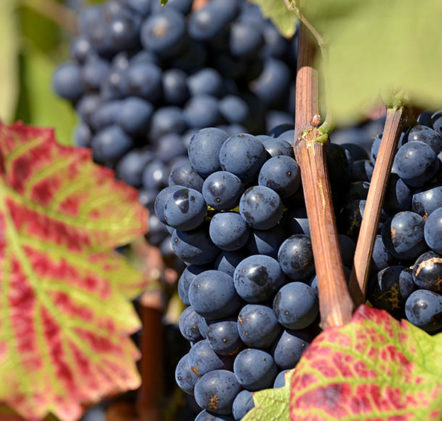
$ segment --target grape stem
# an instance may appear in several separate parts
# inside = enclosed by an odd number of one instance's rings
[[[355,303],[358,305],[365,303],[366,292],[372,254],[384,198],[396,148],[401,131],[407,119],[408,112],[405,106],[394,106],[387,110],[387,115],[382,138],[369,189],[360,230],[356,246],[352,271],[349,284],[350,292]]]
[[[318,75],[314,65],[315,47],[308,29],[302,22],[299,37],[298,64],[296,87],[296,108],[294,149],[297,161],[300,167],[303,188],[310,229],[318,285],[321,321],[323,328],[343,325],[351,320],[353,305],[346,283],[331,195],[331,191],[327,167],[325,150],[328,136],[320,127],[321,119],[319,114],[318,95]]]

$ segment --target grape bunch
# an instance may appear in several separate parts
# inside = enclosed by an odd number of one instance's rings
[[[194,134],[189,143],[188,156],[193,171],[181,179],[181,184],[171,184],[160,192],[155,201],[156,216],[172,231],[172,249],[187,266],[178,282],[178,294],[187,307],[180,317],[179,325],[181,333],[193,345],[176,367],[176,382],[187,393],[193,395],[202,410],[196,420],[241,418],[253,407],[252,392],[266,388],[284,386],[284,372],[294,367],[311,340],[318,334],[318,300],[313,255],[301,186],[300,171],[293,154],[292,146],[294,131],[279,125],[270,135],[255,136],[244,133],[231,135],[218,128],[205,128]],[[350,266],[355,246],[351,238],[343,235],[339,239],[346,261]],[[329,148],[330,159],[347,159],[343,147],[337,146]],[[334,178],[335,183],[346,183],[339,171]],[[197,185],[195,178],[203,181]]]
[[[241,418],[253,407],[252,391],[284,385],[284,372],[294,367],[311,340],[319,333],[317,283],[299,170],[292,148],[294,132],[283,126],[272,131],[271,136],[245,134],[231,135],[217,128],[202,129],[193,135],[189,143],[188,154],[192,173],[162,190],[155,200],[156,215],[172,234],[172,249],[187,266],[179,280],[178,292],[186,308],[179,321],[180,332],[191,344],[190,351],[182,357],[176,369],[176,382],[185,392],[194,396],[202,411],[197,420]],[[388,310],[394,317],[405,317],[414,324],[430,332],[436,332],[442,328],[440,285],[442,261],[440,245],[442,220],[441,215],[440,153],[442,148],[442,138],[436,129],[419,124],[404,132],[401,136],[388,186],[373,257],[369,299],[376,307]],[[327,158],[339,231],[339,241],[346,274],[349,275],[366,198],[381,136],[372,141],[370,154],[356,143],[328,144]],[[202,180],[197,186],[195,176]]]
[[[79,36],[72,41],[71,60],[59,66],[52,79],[55,93],[73,103],[80,121],[74,132],[75,143],[79,146],[92,148],[95,162],[115,169],[118,178],[139,189],[140,201],[150,210],[159,191],[191,170],[185,155],[188,141],[195,130],[210,126],[221,127],[231,134],[243,132],[257,133],[292,120],[293,104],[290,100],[294,89],[293,74],[296,67],[296,43],[281,36],[273,24],[264,18],[258,7],[242,0],[212,0],[199,10],[193,10],[193,0],[170,0],[164,8],[158,0],[110,0],[102,5],[80,9],[79,18]],[[160,247],[164,255],[171,256],[169,234],[151,211],[148,239],[153,245]]]
[[[442,111],[432,114],[423,112],[418,118],[418,124],[401,133],[390,176],[387,187],[386,195],[373,251],[368,297],[372,304],[389,312],[397,318],[405,318],[417,326],[431,333],[440,331],[442,327],[442,200]],[[352,162],[352,183],[349,190],[353,196],[340,215],[340,230],[355,239],[358,233],[365,205],[365,201],[382,136],[378,136],[372,144],[370,157]]]

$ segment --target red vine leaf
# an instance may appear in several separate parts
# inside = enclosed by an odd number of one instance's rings
[[[24,126],[20,123],[9,126],[0,123],[0,379],[0,399],[26,419],[43,419],[49,412],[66,421],[78,419],[82,411],[81,404],[96,401],[107,395],[135,388],[140,384],[134,360],[140,355],[128,336],[139,328],[139,321],[126,297],[135,295],[144,285],[143,277],[112,249],[131,240],[146,230],[147,212],[138,204],[136,191],[115,180],[111,171],[93,164],[89,150],[60,146],[54,139],[53,131]]]
[[[313,341],[303,355],[291,379],[290,414],[292,420],[301,421],[351,420],[388,420],[392,421],[425,420],[440,420],[442,416],[442,334],[431,336],[405,321],[399,322],[382,310],[361,306],[354,315],[351,322],[340,328],[330,328],[326,330]]]

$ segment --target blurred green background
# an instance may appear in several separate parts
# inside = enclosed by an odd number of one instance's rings
[[[55,128],[57,139],[64,144],[71,144],[72,131],[76,121],[74,110],[67,102],[58,98],[52,90],[51,81],[53,71],[57,65],[68,58],[70,41],[76,30],[77,10],[83,5],[101,2],[96,0],[0,0],[0,120],[9,123],[20,120],[27,124]]]

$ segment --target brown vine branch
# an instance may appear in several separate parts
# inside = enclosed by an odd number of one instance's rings
[[[299,39],[297,80],[296,81],[296,100],[295,143],[294,147],[296,158],[301,169],[301,175],[315,261],[316,274],[318,279],[318,284],[321,320],[323,328],[342,325],[350,321],[353,308],[353,304],[347,288],[341,255],[331,195],[331,191],[326,162],[325,144],[317,140],[324,137],[317,127],[320,123],[318,99],[318,75],[314,65],[315,48],[307,27],[301,23]]]
[[[164,376],[163,367],[163,358],[164,352],[162,343],[163,333],[162,325],[163,309],[164,305],[161,291],[156,290],[143,294],[140,304],[140,313],[143,329],[141,343],[142,358],[140,372],[141,372],[142,384],[138,394],[137,404],[139,421],[161,421],[161,401],[163,398],[163,380]]]
[[[43,16],[52,21],[59,26],[65,29],[73,34],[77,34],[78,30],[77,25],[77,19],[75,13],[70,10],[65,6],[56,2],[55,0],[22,0],[21,5],[25,6],[33,10]]]
[[[395,152],[400,134],[407,117],[407,110],[404,106],[397,108],[392,108],[388,109],[382,138],[372,177],[370,184],[362,221],[357,243],[355,253],[349,288],[354,302],[359,305],[365,302],[367,284],[369,275],[371,259],[382,207],[382,205]]]

